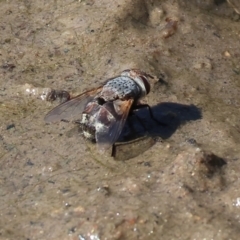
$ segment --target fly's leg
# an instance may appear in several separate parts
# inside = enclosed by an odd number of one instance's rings
[[[147,108],[149,112],[151,119],[152,119],[157,123],[162,126],[169,126],[165,123],[160,121],[154,117],[151,107],[147,104],[140,104],[135,106],[134,106],[133,110],[141,109],[143,108]],[[138,118],[139,120],[139,117]]]
[[[138,122],[139,122],[141,127],[140,128],[142,127],[143,128],[145,133],[149,131],[148,130],[145,125],[142,121],[142,119],[133,112],[130,112],[130,116],[127,121],[126,123],[129,129],[129,132],[125,135],[123,139],[125,140],[123,141],[129,141],[137,138],[138,136],[139,138],[139,133],[140,133],[138,129],[137,131],[136,125],[131,116],[133,116],[137,118]],[[142,136],[142,133],[141,134]]]
[[[136,113],[135,115],[133,111],[132,114],[133,115],[134,115],[137,119],[140,124],[144,129],[146,132],[148,130],[145,125],[142,121],[142,120]],[[131,125],[132,127],[132,124]]]

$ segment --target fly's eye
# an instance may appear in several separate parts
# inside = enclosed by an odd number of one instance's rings
[[[140,76],[140,78],[141,78],[146,90],[147,95],[150,91],[150,84],[145,76]]]

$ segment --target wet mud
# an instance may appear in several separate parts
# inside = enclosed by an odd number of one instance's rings
[[[82,239],[210,239],[239,239],[240,203],[239,177],[240,167],[240,114],[239,110],[240,100],[240,22],[238,1],[157,1],[133,0],[109,1],[105,0],[55,1],[10,1],[0,1],[0,45],[0,196],[1,202],[0,239]],[[158,78],[148,96],[141,101],[151,106],[154,116],[167,126],[157,124],[151,119],[147,109],[141,109],[128,120],[132,122],[127,128],[135,127],[144,147],[132,144],[136,142],[118,143],[117,150],[131,157],[122,157],[121,153],[118,160],[111,157],[111,153],[99,154],[96,145],[84,139],[81,132],[71,123],[46,124],[43,119],[46,113],[59,103],[55,101],[46,101],[45,93],[51,89],[68,91],[73,96],[100,85],[110,78],[129,68],[138,68]],[[142,121],[146,128],[142,128],[138,118]]]

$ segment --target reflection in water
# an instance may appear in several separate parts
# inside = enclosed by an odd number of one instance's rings
[[[113,156],[115,160],[127,160],[129,159],[137,156],[144,152],[154,145],[156,141],[153,137],[147,136],[143,137],[141,137],[131,141],[125,142],[118,142],[113,145],[112,152],[112,156]]]

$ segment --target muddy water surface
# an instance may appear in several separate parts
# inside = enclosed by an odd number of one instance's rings
[[[89,0],[75,1],[10,1],[0,1],[0,24],[1,30],[0,67],[0,196],[1,200],[0,239],[197,239],[240,239],[240,203],[239,177],[240,169],[240,115],[239,111],[240,99],[240,23],[236,4],[232,7],[233,1],[186,1],[146,1],[142,0],[126,1]],[[109,154],[99,155],[94,144],[86,141],[73,125],[62,122],[57,124],[45,124],[43,120],[45,114],[58,103],[43,101],[35,96],[28,96],[24,90],[25,82],[39,88],[65,89],[74,95],[87,89],[97,87],[108,78],[119,74],[122,70],[133,67],[139,68],[159,78],[145,102],[152,106],[153,112],[158,119],[165,122],[167,126],[159,126],[150,119],[147,111],[143,110],[138,113],[148,128],[148,133],[159,139],[152,147],[128,161],[115,161]]]

